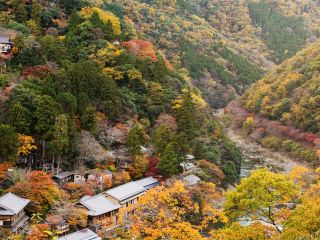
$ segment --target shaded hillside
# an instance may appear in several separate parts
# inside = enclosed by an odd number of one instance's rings
[[[319,90],[320,78],[320,43],[319,41],[300,52],[294,57],[285,62],[272,72],[249,89],[243,98],[243,102],[249,111],[258,113],[271,119],[275,119],[310,132],[318,133],[320,129],[319,121],[320,119],[320,88]]]

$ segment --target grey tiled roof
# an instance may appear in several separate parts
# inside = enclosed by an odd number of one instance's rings
[[[23,198],[20,197],[12,193],[8,193],[0,197],[0,215],[14,215],[18,213],[26,207],[30,201],[30,200]]]
[[[153,177],[149,177],[145,178],[135,181],[135,183],[142,187],[146,188],[147,186],[152,185],[157,185],[159,183],[157,179]]]
[[[10,38],[6,36],[0,36],[0,43],[11,43]]]
[[[125,184],[124,184],[107,191],[105,193],[110,196],[118,200],[118,201],[122,201],[129,198],[134,197],[134,196],[144,192],[145,190],[146,189],[138,184],[139,183],[134,182],[130,182]]]
[[[104,195],[100,194],[93,196],[86,196],[82,198],[81,197],[80,204],[81,204],[86,207],[89,211],[89,213],[87,213],[91,216],[98,216],[112,211],[120,208],[121,206],[108,200]]]
[[[97,234],[92,231],[88,229],[85,229],[78,231],[67,235],[59,238],[58,240],[101,240],[101,239]]]

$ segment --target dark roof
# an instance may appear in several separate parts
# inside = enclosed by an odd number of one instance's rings
[[[75,173],[69,172],[62,172],[53,176],[56,178],[61,179],[74,175],[73,174]]]

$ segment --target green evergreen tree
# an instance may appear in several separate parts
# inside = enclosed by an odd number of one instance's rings
[[[122,112],[121,100],[120,95],[117,84],[115,82],[112,78],[107,78],[103,77],[101,80],[100,87],[100,94],[101,102],[100,107],[102,112],[106,113],[109,119],[114,120],[118,118]]]
[[[175,134],[170,128],[165,125],[161,125],[154,130],[152,134],[152,141],[156,149],[156,152],[160,154],[161,155],[163,154],[165,150],[167,145],[172,142],[175,141]]]
[[[189,142],[191,145],[197,133],[198,128],[197,125],[196,118],[195,113],[196,115],[195,105],[193,102],[190,90],[188,90],[183,96],[182,103],[181,107],[177,110],[176,117],[177,124],[178,126],[178,131],[180,135],[184,138],[186,138],[185,141]]]
[[[24,0],[16,0],[13,5],[13,8],[15,16],[15,20],[20,23],[25,23],[27,20],[27,12],[26,7],[23,1]]]
[[[14,128],[12,126],[4,124],[0,124],[0,162],[10,161],[14,159],[17,155],[18,147],[18,142],[17,135]]]
[[[46,145],[46,141],[48,137],[48,134],[54,124],[56,115],[57,115],[58,111],[58,106],[56,102],[52,99],[52,97],[45,95],[41,95],[36,101],[36,109],[34,114],[36,121],[35,129],[36,133],[38,133],[41,139],[42,143],[42,161],[44,161]]]
[[[81,117],[81,126],[85,129],[94,133],[96,130],[96,109],[92,106],[90,105],[85,108]]]
[[[104,24],[99,15],[97,12],[94,12],[91,17],[91,22],[95,28],[100,28],[102,29],[104,25]]]
[[[54,154],[59,157],[58,158],[57,165],[57,169],[60,169],[61,159],[63,155],[67,154],[69,146],[69,126],[68,122],[69,120],[67,114],[63,114],[56,117],[54,126],[53,127],[53,139],[51,143],[53,150]],[[54,156],[53,158],[53,162],[52,164],[54,169]]]
[[[156,167],[164,177],[170,177],[178,173],[179,173],[180,167],[180,162],[178,156],[175,151],[172,143],[169,143],[166,147],[164,153],[161,155],[160,160]]]
[[[144,144],[144,134],[143,129],[142,129],[137,125],[135,125],[129,132],[128,136],[127,143],[128,152],[133,156],[141,154],[141,148],[140,146]]]
[[[29,134],[30,132],[30,115],[31,115],[29,110],[23,106],[22,105],[20,102],[15,102],[11,110],[10,117],[10,124],[15,128],[17,132],[25,134]]]
[[[77,26],[83,22],[83,18],[81,16],[77,11],[73,11],[68,21],[68,30],[70,31],[74,30]]]
[[[102,31],[103,29],[103,31],[106,35],[106,39],[110,41],[115,39],[115,35],[114,33],[112,24],[110,20],[108,20],[106,24],[104,24]]]

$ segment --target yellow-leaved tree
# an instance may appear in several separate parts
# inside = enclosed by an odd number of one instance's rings
[[[98,14],[103,23],[105,23],[105,24],[109,22],[112,24],[113,33],[117,36],[119,36],[121,33],[121,24],[119,18],[117,17],[112,13],[108,11],[105,11],[100,8],[96,7],[84,7],[86,8],[82,8],[81,12],[82,16],[86,19],[90,19],[95,12]]]
[[[37,146],[35,145],[35,141],[32,137],[32,136],[25,135],[21,134],[18,134],[19,147],[17,155],[20,156],[28,156],[32,151],[37,149]]]
[[[182,182],[176,181],[171,187],[160,186],[147,192],[144,196],[140,198],[138,208],[132,218],[133,224],[129,234],[136,239],[144,239],[148,240],[155,239],[189,239],[200,240],[205,239],[200,233],[200,231],[206,229],[209,222],[213,223],[220,222],[226,222],[227,220],[221,209],[214,208],[213,201],[218,200],[219,195],[215,189],[214,184],[208,184],[204,183],[195,188],[185,186]]]
[[[289,217],[299,195],[299,188],[295,185],[293,181],[283,174],[270,172],[268,169],[259,169],[253,171],[249,177],[241,180],[240,184],[233,190],[229,190],[225,195],[226,199],[224,206],[226,214],[232,221],[245,216],[253,221],[260,221],[272,226],[280,233],[282,232],[282,225]]]

